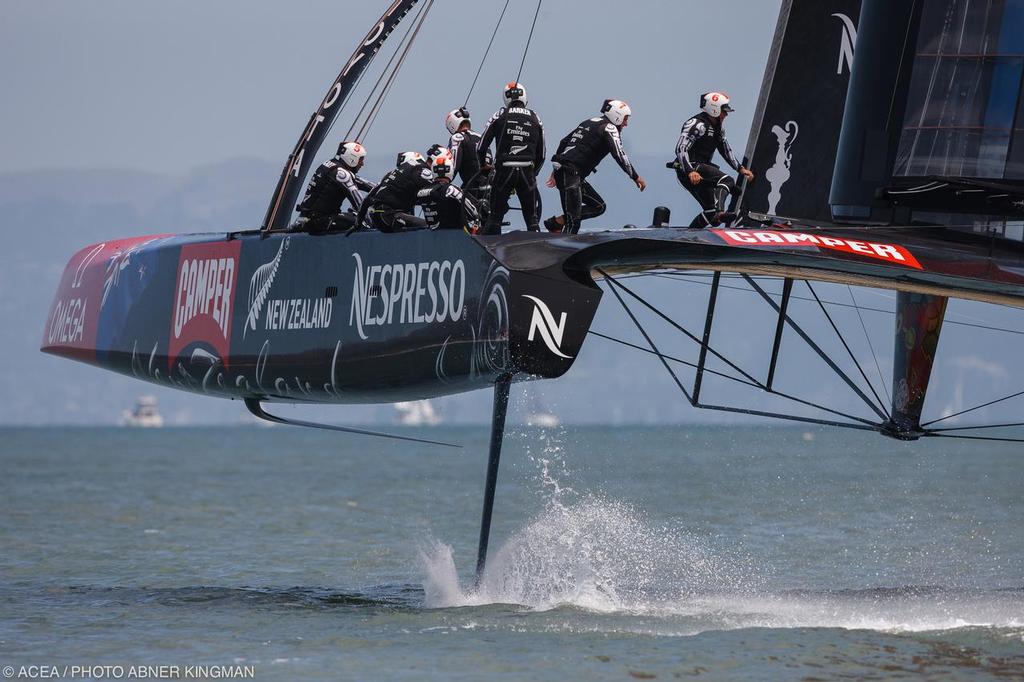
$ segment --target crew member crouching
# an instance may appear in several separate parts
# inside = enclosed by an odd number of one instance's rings
[[[637,172],[631,163],[622,145],[620,131],[628,125],[632,110],[625,102],[618,100],[606,100],[601,107],[602,115],[585,120],[561,140],[555,154],[552,158],[555,169],[547,181],[547,187],[559,187],[563,215],[550,218],[544,221],[545,228],[553,232],[577,233],[582,220],[595,217],[604,213],[606,206],[601,196],[584,178],[594,171],[606,155],[610,153],[622,169],[642,192],[646,187],[646,182]]]
[[[372,191],[375,185],[356,174],[364,165],[366,150],[359,142],[342,142],[339,146],[336,155],[317,168],[302,200],[297,206],[300,218],[290,229],[315,233],[348,228],[355,224],[356,215],[364,199],[364,192]],[[342,214],[341,207],[347,199],[352,209]]]
[[[676,170],[677,180],[699,203],[702,210],[690,224],[691,228],[711,227],[735,220],[736,216],[725,211],[726,196],[740,194],[735,181],[711,161],[716,149],[730,167],[742,174],[749,183],[754,177],[753,173],[737,161],[725,135],[723,125],[728,113],[733,111],[728,96],[718,92],[708,92],[700,96],[701,112],[687,120],[683,125],[676,149],[676,160],[668,165]]]
[[[455,173],[455,159],[447,149],[433,158],[431,168],[434,178],[432,186],[418,190],[417,201],[423,208],[425,219],[432,229],[469,229],[469,224],[479,222],[479,212],[472,198],[451,183]]]
[[[433,176],[422,155],[417,152],[401,152],[397,158],[396,168],[385,175],[377,186],[368,194],[361,207],[356,220],[356,227],[368,226],[383,232],[398,232],[425,227],[427,222],[414,215],[418,192],[432,184]]]

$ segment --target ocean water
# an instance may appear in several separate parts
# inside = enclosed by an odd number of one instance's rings
[[[478,587],[473,576],[486,456],[487,429],[465,427],[407,431],[464,444],[456,450],[285,427],[249,427],[189,429],[7,429],[0,431],[0,666],[131,665],[251,666],[256,679],[618,679],[805,680],[838,679],[999,679],[1024,677],[1024,454],[1019,445],[936,440],[905,445],[868,434],[772,427],[511,427],[502,460],[488,568]]]

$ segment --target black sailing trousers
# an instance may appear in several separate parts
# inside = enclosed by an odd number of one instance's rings
[[[601,196],[589,183],[581,178],[578,172],[574,167],[563,164],[554,173],[556,185],[559,190],[562,208],[565,222],[562,232],[566,234],[574,234],[578,233],[582,220],[588,219],[602,215],[606,209],[606,205]]]
[[[695,186],[690,182],[687,172],[680,170],[676,171],[678,181],[700,204],[702,211],[692,220],[690,228],[699,228],[710,227],[718,225],[717,215],[725,210],[725,199],[730,195],[739,195],[739,190],[732,177],[723,173],[719,167],[713,164],[700,163],[695,166],[696,171],[701,174],[701,182]]]
[[[426,228],[427,224],[425,220],[410,213],[384,206],[376,206],[368,211],[368,217],[371,227],[382,232],[389,233],[407,231]]]
[[[501,224],[509,208],[509,199],[514,192],[518,197],[527,229],[531,231],[539,231],[539,214],[537,208],[537,198],[536,175],[532,164],[522,166],[499,165],[495,172],[490,192],[489,211],[482,234],[501,234]]]

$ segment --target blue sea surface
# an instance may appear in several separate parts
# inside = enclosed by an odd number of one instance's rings
[[[1024,453],[1019,445],[945,440],[900,443],[869,434],[772,427],[511,427],[502,459],[488,567],[479,586],[473,580],[488,437],[486,428],[448,427],[401,431],[465,445],[459,450],[285,427],[0,429],[0,665],[251,665],[257,680],[340,679],[637,679],[784,680],[925,678],[934,679],[1024,678]]]

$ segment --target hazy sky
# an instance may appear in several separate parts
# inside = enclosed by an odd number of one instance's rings
[[[0,80],[5,124],[0,128],[0,172],[55,168],[130,168],[176,173],[226,159],[246,156],[283,162],[313,110],[354,47],[387,5],[384,0],[290,2],[105,0],[94,1],[4,0],[0,9]],[[620,4],[577,0],[545,0],[522,78],[551,138],[558,138],[610,96],[627,100],[635,112],[625,140],[630,151],[671,153],[681,121],[694,112],[698,93],[716,88],[731,94],[737,111],[727,125],[735,148],[744,147],[780,0],[643,0]],[[444,138],[443,113],[462,104],[504,0],[438,0],[367,142],[370,152],[425,147]],[[476,121],[482,123],[498,105],[501,84],[515,77],[536,4],[531,0],[513,0],[469,105]],[[324,147],[335,146],[357,108],[349,106]]]

